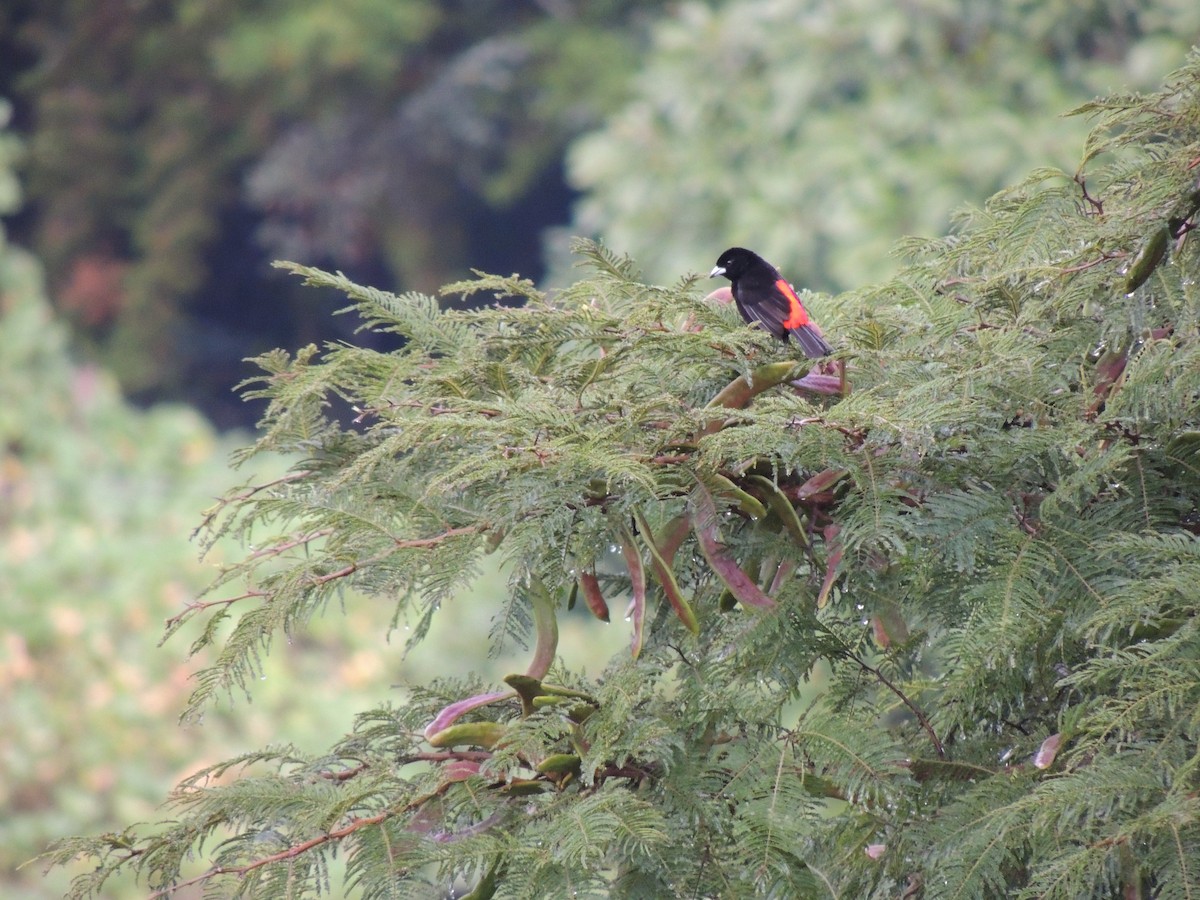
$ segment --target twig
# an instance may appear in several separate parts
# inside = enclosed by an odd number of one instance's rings
[[[432,546],[454,537],[486,531],[488,526],[480,524],[450,529],[444,533],[428,538],[406,539],[395,539],[395,546],[402,549],[417,548]]]
[[[359,569],[359,564],[352,562],[340,569],[321,575],[314,575],[309,579],[309,583],[315,586],[319,586],[331,581],[351,575]],[[367,562],[375,562],[381,560],[384,556],[378,556]]]
[[[226,506],[249,499],[259,492],[278,485],[301,479],[313,473],[311,470],[301,470],[261,484],[252,486],[228,498],[221,498],[204,516],[201,522],[193,531],[191,535],[193,539],[202,530],[209,526],[212,521]]]
[[[1083,199],[1093,208],[1094,212],[1098,217],[1104,215],[1103,202],[1092,197],[1089,193],[1086,187],[1086,180],[1081,171],[1076,173],[1073,179],[1076,184],[1078,184],[1081,190]]]
[[[476,751],[464,750],[462,751],[421,752],[402,755],[399,760],[401,764],[419,761],[437,762],[458,761],[485,762],[492,758],[493,752],[484,750]]]
[[[233,597],[207,601],[196,601],[189,603],[181,612],[165,620],[165,627],[170,628],[181,623],[187,617],[194,613],[199,612],[214,606],[229,605],[244,599],[267,596],[269,592],[260,590],[251,590]]]
[[[939,758],[944,759],[946,755],[944,747],[934,730],[928,718],[920,708],[898,687],[877,669],[869,665],[856,654],[848,650],[850,657],[866,672],[872,675],[895,694],[914,715],[922,727],[929,736]]]
[[[427,538],[393,539],[394,549],[409,549],[433,546],[454,537],[485,531],[487,526],[481,524],[453,528],[441,534]],[[309,578],[308,583],[317,586],[348,576],[363,568],[368,567],[387,558],[393,552],[389,550],[366,559],[349,563],[337,570],[320,575],[314,575]]]
[[[184,887],[202,883],[221,875],[243,876],[252,871],[274,863],[292,859],[327,843],[340,840],[364,828],[376,825],[421,806],[444,793],[452,782],[447,782],[433,791],[414,800],[397,809],[390,809],[373,816],[351,819],[346,826],[309,839],[279,852],[240,866],[215,866],[195,877],[160,889],[149,895],[149,900],[159,900],[167,897]]]
[[[333,532],[334,528],[327,528],[317,530],[281,543],[261,548],[250,555],[249,560],[258,559],[267,556],[275,556],[301,545],[309,543],[319,538],[327,536]]]
[[[198,601],[190,603],[178,614],[167,619],[165,625],[169,628],[179,624],[186,617],[214,606],[229,605],[244,599],[270,596],[271,592],[263,590],[250,590],[233,597],[209,601]],[[394,539],[394,547],[398,549],[422,548],[435,545],[453,537],[485,531],[486,527],[481,524],[452,529],[430,538]],[[365,560],[350,563],[335,571],[320,575],[314,575],[308,580],[311,585],[318,586],[350,575],[362,568],[383,560],[390,554],[390,550]],[[334,529],[321,529],[278,545],[274,545],[256,552],[249,558],[254,559],[267,555],[277,555],[287,550],[332,533]]]
[[[1111,253],[1105,251],[1096,259],[1059,269],[1060,274],[1074,274],[1088,269],[1112,260],[1121,258],[1127,255],[1123,252]]]
[[[320,773],[321,777],[325,779],[337,782],[343,782],[353,778],[370,768],[368,763],[363,762],[352,768],[339,771],[330,771]]]

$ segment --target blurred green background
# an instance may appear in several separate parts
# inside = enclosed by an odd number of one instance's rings
[[[903,234],[944,234],[957,207],[980,201],[1036,166],[1075,167],[1089,123],[1060,115],[1102,92],[1155,88],[1200,38],[1200,7],[1193,0],[974,2],[946,0],[743,0],[703,3],[560,0],[175,0],[11,0],[0,11],[0,556],[0,896],[58,897],[68,875],[22,864],[58,835],[115,829],[154,817],[171,784],[204,764],[273,742],[322,749],[350,726],[353,712],[402,695],[404,685],[486,658],[489,596],[502,588],[504,573],[486,572],[474,591],[445,608],[428,641],[405,658],[403,629],[388,635],[389,604],[357,597],[274,650],[251,702],[225,704],[194,724],[177,721],[202,659],[187,659],[187,632],[158,647],[163,624],[243,548],[220,542],[202,562],[191,532],[216,497],[247,478],[284,471],[286,459],[235,472],[226,463],[260,413],[230,390],[253,371],[241,360],[274,347],[352,338],[357,322],[329,315],[340,301],[273,276],[268,261],[282,257],[333,268],[390,290],[431,290],[474,267],[561,283],[572,278],[565,236],[595,235],[638,260],[650,281],[706,270],[728,244],[755,246],[802,285],[831,292],[884,278],[897,264],[889,249]],[[620,623],[604,628],[580,613],[564,622],[564,652],[598,666],[627,642]],[[482,662],[492,679],[523,664],[521,647]],[[132,885],[114,885],[113,896],[142,896]]]

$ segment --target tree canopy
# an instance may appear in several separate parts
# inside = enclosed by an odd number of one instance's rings
[[[416,686],[411,700],[361,711],[354,730],[317,755],[278,745],[209,767],[184,780],[170,800],[170,822],[60,843],[52,860],[88,859],[74,894],[96,894],[113,872],[132,868],[160,895],[188,882],[237,896],[309,896],[328,889],[330,860],[345,857],[349,889],[366,897],[441,896],[454,884],[476,897],[615,896],[1194,896],[1200,855],[1200,634],[1195,587],[1200,577],[1200,262],[1191,233],[1200,204],[1200,56],[1194,55],[1157,93],[1112,95],[1079,110],[1096,120],[1077,171],[1044,167],[959,217],[950,236],[906,242],[906,264],[893,279],[835,296],[804,295],[838,354],[812,370],[689,277],[667,287],[642,281],[630,259],[581,243],[587,273],[552,295],[517,277],[482,276],[444,289],[504,301],[475,311],[447,310],[431,295],[386,293],[297,263],[284,266],[311,284],[343,291],[368,330],[406,337],[391,353],[343,343],[264,355],[248,392],[270,403],[249,458],[276,452],[300,457],[287,475],[232,493],[209,521],[209,535],[238,534],[253,545],[184,616],[207,623],[196,647],[216,646],[192,699],[194,710],[253,686],[264,655],[319,614],[363,603],[418,637],[490,554],[503,558],[510,584],[493,602],[495,641],[529,640],[529,666],[494,684],[468,674]],[[596,677],[557,650],[557,623],[573,605],[628,631],[631,646]]]
[[[1086,122],[1059,114],[1118,86],[1152,91],[1165,69],[1200,38],[1200,7],[1186,0],[1164,0],[1138,5],[1052,0],[1029,4],[794,0],[735,0],[715,5],[689,4],[658,24],[646,63],[636,75],[632,98],[598,129],[571,144],[567,176],[582,193],[569,232],[600,236],[617,251],[635,256],[651,280],[668,280],[697,267],[696,251],[721,234],[727,243],[754,246],[798,282],[819,290],[844,290],[892,276],[900,264],[890,253],[895,242],[908,235],[937,236],[946,232],[954,210],[964,203],[978,204],[1038,165],[1075,166],[1075,150],[1086,134]]]

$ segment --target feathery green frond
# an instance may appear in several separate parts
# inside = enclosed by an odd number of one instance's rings
[[[51,860],[87,856],[98,866],[76,883],[77,896],[98,893],[108,872],[131,867],[155,890],[193,879],[234,895],[301,896],[328,890],[333,857],[346,858],[349,881],[366,897],[421,896],[474,888],[476,896],[1197,897],[1200,893],[1200,262],[1194,231],[1200,211],[1200,54],[1154,96],[1113,96],[1083,109],[1098,122],[1077,177],[1047,167],[961,216],[949,238],[905,244],[910,264],[894,280],[833,298],[812,297],[838,360],[804,362],[684,278],[671,288],[640,283],[634,262],[591,242],[576,245],[585,267],[577,282],[548,297],[520,278],[484,275],[446,288],[524,302],[460,312],[421,295],[390,295],[302,265],[284,268],[345,294],[366,328],[401,335],[403,346],[386,353],[342,345],[263,355],[251,395],[269,402],[253,453],[286,453],[299,460],[286,478],[242,488],[211,512],[208,528],[242,535],[252,548],[179,618],[207,622],[196,646],[219,645],[215,664],[200,673],[194,706],[246,687],[277,639],[346,604],[378,610],[379,627],[416,619],[415,641],[493,552],[505,562],[510,585],[494,602],[493,639],[531,646],[535,661],[497,686],[471,678],[413,688],[404,705],[372,711],[328,756],[258,753],[184,783],[158,829],[63,842]],[[633,600],[639,649],[586,678],[570,657],[550,663],[549,621],[581,594],[598,617]],[[184,862],[198,854],[209,869],[184,877]]]

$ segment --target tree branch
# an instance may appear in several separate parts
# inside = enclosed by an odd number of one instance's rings
[[[196,601],[188,603],[182,611],[175,615],[168,618],[165,622],[165,627],[169,629],[178,625],[193,614],[215,606],[229,605],[244,599],[267,596],[270,592],[259,590],[249,590],[237,596],[209,601]]]
[[[268,865],[294,858],[325,844],[342,839],[364,828],[376,825],[421,806],[444,793],[452,782],[447,782],[436,789],[398,808],[386,810],[373,816],[352,819],[343,827],[309,839],[279,852],[240,866],[215,866],[195,877],[160,889],[149,895],[149,900],[157,900],[168,897],[182,888],[206,882],[219,875],[231,875],[242,876]]]
[[[928,718],[920,708],[896,685],[876,668],[869,665],[856,654],[849,652],[850,657],[866,672],[873,676],[896,695],[913,714],[929,737],[939,758],[944,759],[946,755],[944,747],[933,728]]]

